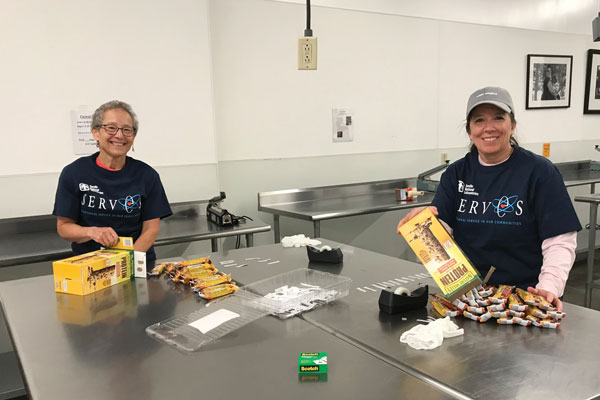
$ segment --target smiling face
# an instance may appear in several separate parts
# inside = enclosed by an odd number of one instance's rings
[[[510,143],[510,139],[517,123],[511,119],[511,115],[493,104],[483,104],[478,106],[471,112],[468,124],[468,132],[471,140],[477,149],[482,161],[489,164],[494,164],[499,163],[508,158],[512,151]]]
[[[134,142],[135,137],[135,133],[128,137],[124,136],[122,130],[120,129],[113,135],[109,134],[104,127],[91,129],[94,137],[98,142],[101,156],[111,159],[117,159],[124,158]],[[119,108],[115,109],[109,109],[104,112],[102,123],[103,126],[112,126],[120,128],[133,128],[133,121],[129,113],[123,109]]]

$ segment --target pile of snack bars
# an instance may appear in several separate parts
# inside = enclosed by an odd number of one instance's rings
[[[461,315],[467,318],[480,322],[485,322],[494,317],[498,324],[510,325],[515,324],[526,326],[532,325],[538,327],[555,329],[560,326],[560,320],[564,318],[566,314],[557,310],[543,297],[509,285],[499,285],[498,288],[481,285],[471,290],[452,302],[447,301],[441,294],[431,294],[434,299],[430,301],[435,311],[443,317],[447,316],[454,317]]]
[[[171,262],[157,263],[155,267],[148,274],[151,276],[159,276],[164,272],[169,275],[174,282],[190,285],[202,298],[209,300],[223,296],[235,292],[239,287],[231,280],[231,276],[218,271],[208,256],[196,259],[176,262]]]

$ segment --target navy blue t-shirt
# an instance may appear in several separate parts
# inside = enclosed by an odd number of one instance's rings
[[[65,167],[60,175],[55,200],[53,215],[72,219],[82,226],[112,227],[119,236],[129,236],[136,240],[140,236],[143,222],[147,220],[166,217],[172,214],[166,195],[158,174],[151,166],[127,156],[125,165],[120,171],[110,171],[95,164],[98,153],[90,156],[82,157]],[[91,240],[84,243],[71,243],[75,255],[100,249],[101,244]],[[156,258],[153,247],[147,250],[147,261],[152,263]]]
[[[565,233],[582,230],[559,171],[550,161],[527,150],[516,147],[507,161],[495,166],[484,166],[479,163],[477,154],[469,153],[462,159],[450,165],[443,174],[432,204],[437,207],[440,218],[452,228],[454,239],[484,277],[493,265],[496,269],[489,282],[494,285],[511,284],[523,288],[537,284],[543,261],[541,245],[544,240]]]

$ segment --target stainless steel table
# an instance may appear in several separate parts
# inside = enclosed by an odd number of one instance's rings
[[[378,307],[379,287],[397,278],[405,281],[404,286],[412,290],[422,284],[428,284],[432,292],[438,288],[421,265],[326,240],[320,239],[326,244],[341,247],[344,254],[344,264],[308,263],[305,248],[284,248],[279,245],[262,246],[242,251],[229,251],[215,259],[218,265],[220,259],[248,263],[247,267],[222,269],[244,283],[251,279],[262,279],[277,273],[307,267],[353,278],[350,295],[329,305],[304,314],[302,318],[413,376],[434,385],[445,388],[446,392],[456,397],[500,399],[588,399],[600,395],[600,381],[597,377],[600,370],[600,343],[593,334],[600,331],[600,312],[565,303],[566,318],[557,330],[517,326],[501,326],[492,321],[482,324],[458,317],[455,322],[465,330],[464,336],[445,340],[441,347],[430,351],[418,351],[398,342],[401,333],[417,324],[416,319],[423,319],[432,314],[430,308],[392,316],[380,313]],[[269,262],[245,259],[254,257],[271,258]]]
[[[17,397],[26,395],[24,384],[20,375],[16,355],[12,350],[8,352],[0,353],[0,400],[11,399]]]
[[[179,210],[173,209],[174,213],[171,217],[161,220],[161,228],[155,244],[157,246],[190,242],[201,240],[211,240],[211,248],[214,253],[218,251],[218,239],[225,237],[244,235],[248,247],[253,247],[253,235],[256,233],[267,232],[271,229],[270,225],[259,222],[249,220],[245,222],[234,225],[226,226],[219,226],[209,221],[205,215],[200,215],[189,208],[184,208]]]
[[[363,399],[372,397],[395,399],[415,398],[428,399],[447,399],[448,395],[320,329],[298,318],[283,321],[270,316],[262,318],[209,344],[196,353],[182,353],[147,336],[144,329],[153,323],[203,307],[205,303],[185,287],[176,286],[163,278],[128,282],[83,297],[53,293],[52,277],[47,276],[0,283],[0,297],[15,348],[19,358],[29,395],[34,399],[133,399],[205,398],[210,399],[335,399],[350,398]],[[297,372],[298,352],[324,351],[328,352],[329,374],[317,381],[314,376],[300,377]]]
[[[591,193],[594,193],[595,189],[595,184],[600,182],[600,162],[589,160],[585,160],[581,161],[575,161],[571,162],[555,163],[556,166],[559,170],[567,187],[589,185],[591,185]]]
[[[434,194],[428,192],[412,201],[396,201],[396,189],[416,186],[416,178],[402,179],[353,184],[264,192],[258,194],[258,210],[273,214],[274,239],[275,243],[280,243],[280,216],[295,218],[313,222],[314,237],[320,237],[320,222],[324,220],[397,210],[407,209],[431,204]]]
[[[585,287],[585,294],[584,303],[585,307],[591,307],[592,289],[595,288],[600,288],[600,280],[594,280],[593,274],[594,272],[595,245],[596,239],[596,227],[598,204],[600,204],[600,194],[592,194],[587,196],[576,196],[574,201],[579,202],[589,203],[590,207],[589,225],[589,236],[587,260],[587,275]]]
[[[70,243],[60,238],[56,232],[56,218],[52,216],[37,216],[2,220],[0,227],[0,268],[37,262],[50,261],[68,257],[72,254]],[[201,215],[200,208],[206,206],[198,202],[172,203],[173,215],[161,221],[160,231],[154,246],[158,246],[204,240],[210,240],[213,253],[218,251],[218,239],[224,237],[244,235],[248,247],[253,246],[253,235],[257,233],[266,232],[271,229],[270,225],[261,222],[249,221],[237,225],[222,227],[208,221],[205,215]]]
[[[406,209],[429,205],[433,199],[434,193],[427,192],[424,196],[417,197],[415,201],[405,202],[396,202],[395,189],[416,186],[416,178],[404,178],[400,179],[361,183],[275,191],[258,193],[258,210],[273,214],[274,243],[280,243],[280,216],[313,221],[314,237],[320,237],[320,222],[324,220],[374,213]],[[591,185],[590,193],[595,193],[595,184],[600,182],[600,163],[589,160],[559,163],[555,164],[561,173],[566,187]]]
[[[429,308],[392,316],[379,313],[377,302],[380,286],[399,278],[412,290],[420,284],[435,285],[421,265],[324,240],[328,244],[341,247],[344,253],[344,264],[310,263],[305,248],[284,248],[280,245],[263,246],[211,254],[215,264],[238,281],[245,284],[291,270],[307,267],[353,278],[349,295],[333,303],[303,314],[301,322],[296,318],[285,321],[265,317],[212,343],[198,353],[187,356],[145,336],[143,329],[152,323],[204,306],[187,288],[173,285],[163,279],[126,283],[85,297],[53,294],[51,276],[0,283],[0,298],[29,389],[33,397],[52,398],[65,395],[65,379],[73,382],[72,397],[96,397],[104,389],[104,398],[137,395],[148,398],[197,394],[196,386],[206,387],[202,395],[229,398],[237,394],[253,398],[299,398],[308,395],[338,398],[392,397],[401,398],[435,398],[440,397],[506,399],[587,399],[599,395],[600,344],[590,333],[600,331],[600,312],[566,304],[567,318],[557,331],[517,326],[502,326],[489,322],[484,324],[462,319],[454,320],[465,329],[465,336],[445,340],[441,347],[430,351],[416,351],[398,341],[400,335],[430,313]],[[326,382],[308,386],[299,383],[294,369],[296,353],[309,348],[329,352],[331,371]],[[247,265],[242,267],[227,267],[220,262],[228,260]],[[333,360],[344,360],[334,365]]]

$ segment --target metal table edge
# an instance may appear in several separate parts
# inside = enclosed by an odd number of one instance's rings
[[[308,221],[319,221],[339,218],[362,215],[376,213],[401,210],[431,205],[431,201],[424,201],[422,202],[419,201],[407,204],[397,204],[364,209],[347,210],[335,212],[312,215],[301,214],[268,207],[263,207],[259,206],[258,210],[269,213]]]
[[[207,240],[220,238],[225,237],[233,237],[238,235],[242,235],[258,233],[268,232],[272,229],[270,225],[259,226],[261,227],[240,229],[235,231],[235,234],[230,233],[233,231],[213,232],[207,234],[187,235],[176,237],[172,237],[160,239],[157,239],[154,244],[155,247],[165,245],[190,242],[201,240]]]

